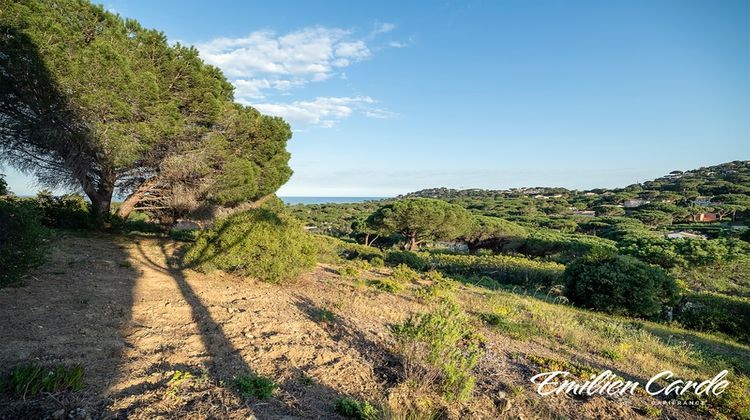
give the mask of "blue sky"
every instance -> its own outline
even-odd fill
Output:
[[[499,188],[542,185],[575,188],[614,187],[654,178],[677,168],[682,170],[750,157],[750,2],[745,0],[575,1],[444,1],[440,2],[260,1],[112,1],[102,3],[109,9],[165,32],[170,40],[196,45],[205,59],[223,69],[237,87],[236,100],[284,117],[291,123],[295,134],[289,145],[295,175],[278,193],[289,196],[388,196],[428,187]],[[21,194],[33,191],[26,180],[6,168],[13,190]]]

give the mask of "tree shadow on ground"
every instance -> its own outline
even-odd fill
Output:
[[[353,348],[366,360],[373,366],[373,370],[380,383],[386,388],[394,386],[401,380],[402,364],[401,359],[387,348],[383,344],[367,338],[360,328],[344,317],[326,312],[309,299],[298,294],[295,299],[296,307],[311,320],[319,324],[332,340]],[[330,315],[320,316],[325,313]]]

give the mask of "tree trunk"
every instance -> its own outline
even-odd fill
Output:
[[[155,186],[157,182],[157,178],[152,178],[143,182],[133,193],[128,196],[118,209],[117,216],[123,219],[127,219],[129,215],[140,201],[151,188]]]
[[[410,251],[415,251],[417,246],[416,234],[415,233],[410,236],[407,248]]]
[[[95,225],[101,227],[105,225],[109,218],[111,209],[111,198],[113,193],[113,189],[98,189],[100,190],[86,192],[91,202],[91,214]]]
[[[370,237],[369,233],[366,233],[364,239],[364,245],[367,246],[369,245],[369,235]]]

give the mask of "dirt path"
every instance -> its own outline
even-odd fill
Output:
[[[80,363],[85,367],[86,392],[70,405],[84,405],[92,414],[112,417],[147,418],[162,415],[173,417],[234,417],[238,418],[331,417],[334,401],[346,394],[375,400],[382,397],[383,384],[391,374],[378,367],[388,365],[384,330],[376,324],[352,326],[342,319],[327,323],[314,320],[321,306],[335,305],[353,291],[349,286],[334,284],[334,276],[322,267],[297,285],[287,288],[260,283],[250,283],[225,275],[203,275],[171,268],[174,243],[162,240],[100,236],[90,238],[66,237],[56,241],[51,260],[30,279],[25,287],[0,291],[0,318],[9,320],[0,331],[0,342],[4,343],[0,361],[4,367],[35,359],[45,364]],[[242,398],[226,386],[234,377],[250,373],[271,376],[280,387],[274,398],[264,401]],[[308,287],[311,281],[329,282],[340,294]],[[176,371],[191,373],[188,381],[173,380]],[[45,411],[55,408],[48,401],[36,408]],[[59,408],[69,408],[62,401]]]

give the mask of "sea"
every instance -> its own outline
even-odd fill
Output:
[[[366,201],[386,199],[390,197],[323,197],[293,196],[284,197],[280,197],[285,203],[290,205],[299,204],[320,204],[343,203],[357,203]]]

